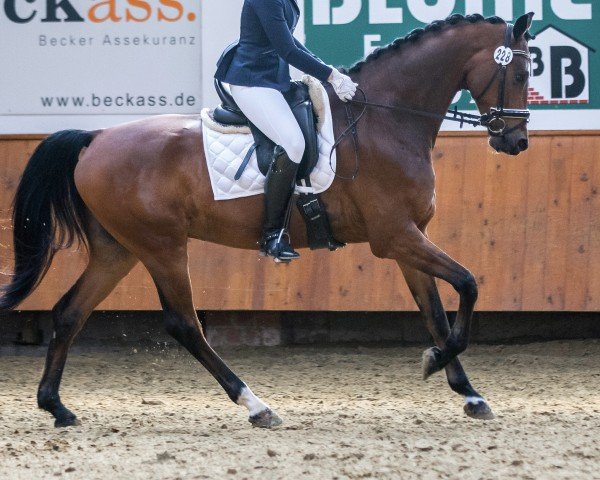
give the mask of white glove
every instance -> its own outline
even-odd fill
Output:
[[[328,80],[331,85],[332,85],[335,92],[341,100],[345,102],[352,99],[354,97],[358,84],[354,83],[350,77],[340,72],[335,68],[331,67],[333,69]]]

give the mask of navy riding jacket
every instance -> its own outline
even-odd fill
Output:
[[[218,62],[215,78],[233,85],[270,87],[282,91],[289,90],[291,81],[289,70],[289,64],[322,81],[326,81],[331,73],[332,69],[315,56],[298,41],[292,35],[298,21],[300,13],[296,0],[245,0],[242,9],[240,35],[239,40],[226,48]]]

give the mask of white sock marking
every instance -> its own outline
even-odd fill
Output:
[[[478,396],[466,396],[464,397],[465,403],[473,404],[477,404],[483,402],[485,403],[485,401],[482,397]]]
[[[257,397],[253,393],[249,387],[245,386],[242,390],[238,399],[237,404],[245,406],[248,410],[250,416],[254,416],[268,408],[268,405],[263,402]]]

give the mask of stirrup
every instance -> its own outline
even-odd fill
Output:
[[[282,227],[282,229],[265,235],[260,243],[261,253],[264,256],[269,256],[273,258],[276,263],[288,263],[292,260],[299,258],[300,254],[293,250],[289,242],[289,235],[286,229]]]

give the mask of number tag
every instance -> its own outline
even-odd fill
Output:
[[[508,47],[500,46],[495,50],[494,55],[494,60],[498,65],[506,66],[510,64],[513,58],[513,53],[512,49]]]

